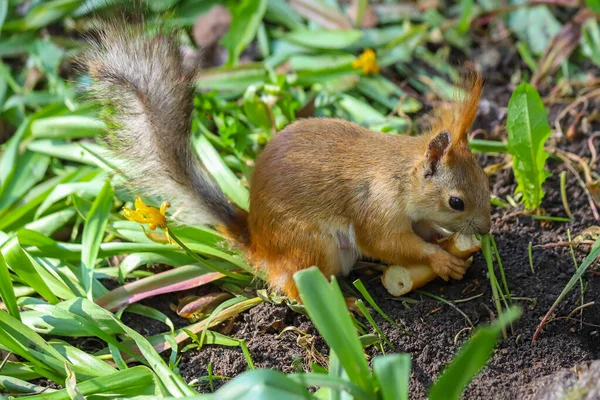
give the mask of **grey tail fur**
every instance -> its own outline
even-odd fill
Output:
[[[142,28],[125,24],[109,23],[99,33],[98,40],[92,41],[90,50],[82,60],[92,78],[90,94],[106,106],[110,131],[107,140],[113,151],[128,166],[125,173],[132,184],[144,195],[156,196],[173,204],[177,209],[181,209],[186,223],[216,225],[226,229],[237,225],[235,239],[243,242],[247,240],[247,228],[245,212],[231,204],[192,151],[191,144],[191,118],[193,107],[195,71],[185,67],[177,41],[167,34],[146,35]]]

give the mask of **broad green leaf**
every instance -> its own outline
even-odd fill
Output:
[[[286,0],[268,0],[267,8],[264,16],[266,20],[283,25],[292,30],[297,30],[306,29],[301,16],[292,8],[290,6]]]
[[[434,384],[429,393],[429,400],[459,400],[463,390],[471,380],[481,369],[486,364],[490,357],[503,328],[519,318],[521,314],[521,309],[514,307],[509,309],[497,320],[490,325],[478,328],[473,336],[460,350],[446,369]]]
[[[101,360],[63,341],[53,340],[48,343],[63,356],[68,360],[70,364],[76,367],[77,376],[78,380],[82,380],[91,379],[99,376],[108,375],[116,372],[117,370],[104,361]]]
[[[52,347],[39,335],[20,321],[5,312],[0,312],[0,344],[17,355],[30,362],[36,372],[57,382],[61,382],[64,378],[64,363],[66,360],[59,352]]]
[[[25,282],[33,288],[43,297],[51,303],[55,304],[59,301],[51,289],[47,285],[46,279],[51,280],[51,277],[41,277],[41,266],[39,272],[36,268],[26,252],[22,249],[18,239],[17,238],[13,238],[2,246],[2,252],[7,265]]]
[[[0,5],[0,32],[1,32],[3,24],[4,24],[8,10],[8,1],[2,1],[2,3]]]
[[[545,163],[550,154],[544,149],[545,142],[550,136],[550,128],[546,111],[543,103],[535,88],[527,83],[522,83],[512,94],[508,107],[508,118],[506,127],[508,131],[508,151],[513,157],[513,169],[518,185],[516,189],[517,194],[522,192],[526,209],[535,209],[540,206],[544,195],[542,186],[544,182],[550,175],[545,169]]]
[[[584,24],[582,28],[581,49],[584,55],[587,57],[598,66],[600,66],[600,27],[598,23],[594,18],[589,18]],[[600,8],[600,0],[598,3]]]
[[[2,374],[6,376],[10,376],[18,379],[29,380],[40,378],[41,376],[40,374],[36,373],[32,367],[31,363],[25,362],[13,362],[9,361],[2,367]]]
[[[219,399],[254,400],[275,399],[298,400],[307,400],[315,398],[302,385],[290,379],[280,371],[261,369],[254,369],[243,374],[228,384],[217,390],[211,398],[215,400]]]
[[[251,63],[233,67],[222,67],[205,69],[198,74],[196,84],[199,89],[209,89],[223,91],[230,91],[242,94],[249,85],[262,83],[265,79],[266,72],[261,63]]]
[[[0,163],[0,190],[13,173],[17,167],[17,163],[20,153],[20,144],[25,137],[30,134],[29,125],[30,127],[30,118],[26,118],[21,124],[18,129],[8,141],[4,149]]]
[[[92,198],[98,196],[103,187],[103,182],[100,180],[95,180],[91,182],[73,182],[57,185],[38,208],[34,217],[38,218],[55,203],[73,194],[77,194],[79,196],[84,196]]]
[[[361,125],[366,126],[373,130],[384,131],[405,132],[408,128],[408,122],[405,118],[397,117],[388,118],[370,105],[352,96],[343,93],[341,100],[338,103],[341,108],[349,114],[352,120]]]
[[[460,2],[461,10],[461,14],[459,23],[457,27],[458,33],[463,34],[467,33],[472,15],[473,11],[473,0],[461,0]]]
[[[242,51],[249,45],[256,35],[257,31],[267,7],[267,0],[242,0],[241,3],[236,3],[234,9],[230,9],[232,16],[231,26],[226,36],[221,39],[221,44],[228,49],[229,55],[228,66],[237,65]]]
[[[383,400],[409,400],[409,383],[411,371],[411,359],[409,354],[392,354],[385,356],[378,356],[373,359],[373,371],[378,381]]]
[[[20,320],[19,310],[17,304],[11,277],[6,263],[2,254],[0,251],[0,297],[5,305],[10,314],[16,319]]]
[[[534,54],[538,56],[542,55],[551,40],[561,29],[561,25],[548,7],[543,5],[532,7],[521,7],[509,13],[508,18],[508,25],[518,38],[526,41]],[[513,0],[509,3],[516,4],[521,4],[526,2],[526,0]]]
[[[55,213],[50,214],[42,218],[27,224],[23,227],[26,229],[36,231],[45,235],[49,236],[64,226],[76,216],[76,210],[72,207],[61,210]]]
[[[66,160],[73,161],[93,166],[105,167],[99,158],[95,154],[101,154],[105,151],[102,147],[93,143],[86,143],[84,148],[82,143],[78,142],[74,143],[68,143],[61,140],[39,139],[29,143],[27,147],[30,151],[55,157]],[[93,154],[89,151],[92,149],[98,152]]]
[[[585,3],[587,7],[591,9],[594,13],[600,13],[600,0],[585,0]]]
[[[405,113],[414,113],[418,111],[422,108],[422,104],[417,99],[410,97],[401,89],[395,84],[390,81],[386,78],[380,75],[377,75],[372,77],[361,77],[357,87],[360,92],[375,101],[386,106],[389,110],[395,110],[397,107]]]
[[[309,48],[318,49],[343,49],[348,47],[360,39],[363,35],[362,31],[354,30],[303,30],[301,31],[294,31],[287,34],[282,38],[295,44]]]
[[[351,28],[351,24],[342,11],[337,3],[337,0],[294,0],[292,5],[295,10],[310,21],[328,29],[347,29]]]
[[[17,202],[23,195],[43,178],[50,162],[50,158],[44,155],[36,153],[27,150],[23,155],[18,157],[14,171],[8,175],[0,188],[0,212]]]
[[[106,127],[103,121],[92,117],[79,115],[67,115],[63,116],[41,118],[33,121],[31,125],[31,133],[34,138],[59,139],[69,139],[94,136],[98,135],[104,132]]]
[[[155,375],[146,366],[136,366],[131,368],[78,383],[78,389],[83,396],[106,394],[110,398],[140,396],[146,395],[155,398],[159,398],[163,397]],[[65,388],[51,393],[45,393],[28,397],[32,400],[72,400]]]
[[[219,154],[205,136],[203,135],[198,137],[194,138],[194,145],[204,165],[208,170],[227,196],[243,209],[248,209],[249,197],[249,191],[242,185],[240,181],[225,163]]]
[[[374,388],[370,372],[364,354],[363,349],[349,314],[340,289],[334,278],[330,284],[318,268],[312,267],[296,273],[294,279],[298,287],[302,301],[311,319],[326,342],[336,354],[351,381],[355,383],[370,394]]]
[[[93,271],[98,254],[100,246],[103,240],[111,209],[114,195],[110,181],[107,181],[94,202],[90,211],[84,228],[82,242],[81,269],[82,284],[87,293],[88,299],[93,300],[92,286],[93,278]]]

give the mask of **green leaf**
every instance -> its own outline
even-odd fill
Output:
[[[553,37],[561,30],[561,24],[547,6],[536,6],[534,7],[522,7],[508,14],[508,25],[518,38],[526,41],[534,54],[538,56],[542,55]],[[521,4],[526,2],[526,0],[514,0],[509,3],[516,4]]]
[[[95,136],[104,132],[106,127],[103,121],[88,116],[74,115],[68,115],[66,116],[58,116],[38,119],[32,122],[31,129],[32,136],[36,138],[59,139],[68,139]]]
[[[59,300],[48,286],[45,279],[41,276],[40,272],[36,268],[26,252],[21,247],[18,238],[13,238],[2,246],[2,252],[6,262],[17,275],[25,282],[39,293],[43,297],[51,303],[55,304],[59,302]]]
[[[110,214],[114,194],[109,180],[108,179],[92,206],[87,218],[83,233],[82,242],[81,267],[82,283],[89,299],[93,300],[92,288],[93,276],[93,272],[98,254],[108,222],[108,218]]]
[[[194,140],[195,147],[203,163],[222,189],[225,194],[240,207],[247,210],[249,201],[249,191],[242,185],[240,181],[225,163],[219,154],[205,136],[203,135]]]
[[[301,31],[294,31],[283,36],[283,39],[287,40],[295,44],[309,48],[320,49],[343,49],[349,47],[363,36],[363,32],[356,30],[303,30]]]
[[[50,162],[50,158],[42,154],[34,153],[30,151],[26,151],[23,155],[18,157],[16,161],[16,166],[12,174],[8,175],[0,188],[0,212],[17,202],[24,194],[43,178]]]
[[[209,68],[202,71],[198,74],[196,83],[198,88],[203,89],[209,89],[223,91],[231,91],[237,93],[243,93],[249,85],[262,83],[265,78],[265,70],[261,63],[250,63],[233,67],[226,66],[215,68]]]
[[[256,369],[247,372],[241,375],[214,393],[213,399],[259,400],[270,399],[303,400],[315,399],[302,385],[290,379],[280,371],[261,369]]]
[[[17,304],[13,286],[12,281],[7,265],[1,252],[0,253],[0,297],[6,306],[10,314],[17,319],[20,320],[19,310]]]
[[[242,52],[250,43],[254,39],[267,7],[267,0],[244,0],[240,3],[236,3],[235,7],[230,8],[232,16],[231,26],[226,36],[221,39],[221,44],[229,50],[229,59],[227,65],[232,66],[238,64],[239,58]]]
[[[318,268],[312,267],[296,273],[294,279],[298,287],[302,301],[311,319],[326,342],[336,354],[351,381],[371,394],[373,390],[373,383],[361,344],[349,314],[340,289],[334,277],[330,285]]]
[[[106,394],[111,398],[138,396],[147,395],[155,398],[160,397],[161,392],[156,381],[156,377],[151,370],[143,366],[137,366],[131,368],[85,381],[78,384],[78,389],[83,396]],[[58,391],[28,397],[28,399],[35,400],[71,400],[66,388]]]
[[[587,7],[591,9],[594,13],[600,13],[600,0],[585,0],[585,3]]]
[[[8,9],[8,1],[2,1],[2,3],[0,5],[0,33],[1,31],[3,26],[7,15]]]
[[[516,193],[523,193],[526,209],[535,209],[540,206],[544,195],[542,186],[544,182],[550,175],[545,169],[545,163],[549,155],[543,146],[551,134],[547,114],[543,102],[534,87],[524,82],[512,94],[508,107],[508,119],[506,127],[508,131],[508,151],[513,157],[513,169],[518,185],[516,189]]]
[[[409,396],[409,384],[411,369],[411,359],[409,354],[393,354],[385,356],[378,356],[373,359],[373,371],[378,382],[382,395],[383,400],[408,400]]]
[[[500,318],[490,325],[478,329],[474,335],[460,350],[451,363],[432,387],[429,393],[429,400],[459,400],[462,392],[471,380],[487,362],[491,356],[497,341],[504,327],[508,325],[520,317],[522,311],[518,308],[514,307],[507,310]]]
[[[473,0],[460,0],[461,11],[461,15],[459,23],[457,29],[458,33],[463,34],[467,33],[469,28],[470,22],[473,12]]]
[[[300,30],[306,28],[301,16],[292,8],[290,6],[286,0],[268,0],[267,8],[264,16],[266,20],[285,26],[291,30]]]

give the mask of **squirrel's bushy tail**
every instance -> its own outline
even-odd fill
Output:
[[[218,186],[203,167],[191,148],[191,118],[193,107],[195,69],[186,68],[176,40],[167,34],[146,35],[141,27],[109,22],[101,31],[83,60],[93,80],[89,94],[107,107],[107,121],[111,131],[107,138],[111,148],[128,167],[124,172],[133,185],[145,195],[157,196],[181,209],[186,223],[216,225],[226,234],[241,244],[247,245],[249,241],[246,212],[231,204]]]

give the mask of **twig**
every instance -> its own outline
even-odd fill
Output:
[[[570,159],[566,152],[560,150],[559,148],[555,150],[556,155],[564,161],[567,167],[575,176],[578,182],[584,191],[588,200],[591,209],[595,220],[600,220],[600,216],[599,214],[593,198],[586,185],[575,168],[568,162]],[[568,153],[572,156],[578,156]]]
[[[592,301],[584,304],[582,304],[571,311],[566,318],[567,318],[567,320],[571,319],[572,315],[578,311],[582,310],[595,304],[595,301]]]
[[[590,167],[594,168],[595,165],[597,160],[597,153],[596,149],[594,145],[594,140],[599,137],[600,137],[600,132],[596,132],[590,136],[588,140],[588,146],[590,150],[591,155],[591,159],[589,163]]]
[[[572,213],[569,206],[568,201],[566,187],[566,179],[567,173],[566,171],[562,171],[560,177],[560,190],[562,202],[566,213],[571,220],[573,217]]]
[[[567,247],[581,245],[586,245],[590,246],[594,244],[595,242],[591,240],[583,240],[579,241],[560,241],[558,242],[541,245],[536,245],[533,247],[546,249],[550,248],[563,247]]]
[[[534,266],[533,261],[532,249],[533,247],[532,242],[529,242],[528,249],[528,256],[530,267],[532,274],[535,274]]]

